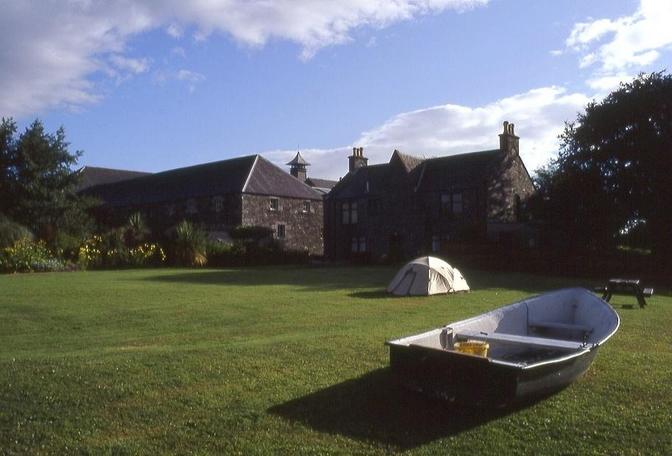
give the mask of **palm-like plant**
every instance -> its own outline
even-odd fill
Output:
[[[207,263],[206,250],[206,236],[203,231],[188,221],[184,220],[177,225],[175,232],[175,255],[178,263],[191,266],[203,266]]]

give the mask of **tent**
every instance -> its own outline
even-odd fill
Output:
[[[387,291],[396,295],[429,295],[462,291],[469,291],[470,289],[466,281],[458,269],[451,267],[448,263],[438,258],[429,256],[425,256],[416,259],[406,264],[396,275],[387,288]]]

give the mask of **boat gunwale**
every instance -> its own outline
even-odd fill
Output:
[[[385,341],[385,345],[392,346],[408,347],[412,346],[444,353],[453,354],[478,358],[484,358],[490,363],[507,367],[511,367],[523,370],[527,370],[547,365],[561,363],[574,358],[577,358],[597,349],[605,342],[614,335],[620,326],[620,317],[610,304],[603,300],[593,293],[586,289],[581,287],[571,287],[534,295],[478,315],[462,320],[450,323],[438,328],[412,335]],[[410,340],[438,335],[446,328],[452,325],[465,324],[481,319],[485,316],[494,312],[534,299],[541,297],[550,293],[555,293],[572,290],[581,292],[583,294],[588,294],[612,311],[616,318],[616,323],[612,331],[598,341],[588,345],[584,348],[573,351],[564,356],[550,359],[529,364],[524,362],[514,363],[489,357],[482,357],[475,355],[467,354],[451,350],[407,343]]]

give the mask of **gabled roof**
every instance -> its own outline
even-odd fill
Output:
[[[339,181],[329,194],[328,198],[334,197],[341,198],[354,198],[368,193],[371,196],[383,194],[387,191],[394,180],[390,172],[390,163],[359,167],[350,172]],[[369,184],[367,192],[367,181]]]
[[[401,152],[395,149],[389,163],[392,164],[396,160],[401,163],[407,172],[409,172],[416,168],[418,165],[424,161],[424,159],[417,157],[401,153]]]
[[[467,185],[489,175],[495,165],[502,159],[504,152],[499,149],[489,150],[428,159],[423,162],[421,167],[416,170],[417,177],[415,184],[417,191],[433,191],[445,189],[447,185]]]
[[[126,180],[150,174],[151,173],[136,171],[124,170],[100,167],[84,166],[77,171],[80,177],[80,181],[77,190],[80,191],[93,186],[117,182]]]
[[[157,203],[232,193],[243,193],[320,200],[320,194],[259,155],[252,155],[176,169],[139,177],[132,180],[92,187],[86,190],[86,193],[97,196],[110,205],[119,206]]]
[[[407,185],[411,191],[432,191],[445,190],[452,186],[469,186],[480,180],[489,176],[491,172],[503,157],[505,153],[499,149],[489,150],[434,158],[424,159],[408,155],[395,150],[389,162],[385,164],[366,166],[358,168],[347,174],[334,188],[330,193],[329,197],[342,198],[353,198],[365,195],[372,196],[381,195],[401,185]]]
[[[314,199],[321,199],[321,195],[306,184],[300,181],[266,159],[261,156],[257,155],[257,161],[251,172],[244,188],[242,189],[243,193],[266,195],[281,196],[293,198]]]

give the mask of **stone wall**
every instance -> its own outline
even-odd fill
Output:
[[[117,207],[104,205],[94,210],[94,214],[99,222],[112,226],[120,226],[126,223],[130,215],[136,212],[141,212],[152,230],[156,232],[162,232],[177,224],[183,220],[187,220],[201,227],[207,231],[227,231],[231,228],[241,224],[241,194],[225,194],[198,198],[193,198],[153,204]]]
[[[271,206],[271,197],[263,195],[257,195],[243,194],[242,199],[242,224],[264,226],[272,229],[277,240],[287,249],[302,251],[306,250],[313,255],[320,255],[324,254],[323,235],[324,220],[323,215],[323,202],[319,200],[309,200],[277,197],[277,210]],[[278,225],[284,225],[284,238],[278,236]],[[310,205],[306,208],[306,203]]]
[[[489,223],[516,223],[520,221],[517,206],[524,206],[535,190],[527,171],[521,159],[517,153],[514,151],[506,155],[502,161],[498,171],[493,178],[488,184],[488,197],[487,218]],[[518,204],[515,198],[519,198]]]

